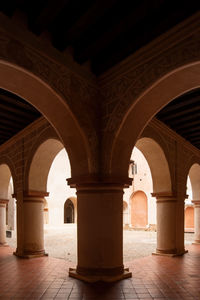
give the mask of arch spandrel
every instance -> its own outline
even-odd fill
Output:
[[[115,134],[111,149],[111,160],[107,164],[109,168],[109,172],[115,174],[121,172],[125,175],[127,172],[127,167],[132,150],[138,138],[150,120],[165,106],[174,99],[183,94],[189,91],[200,87],[200,62],[198,61],[193,63],[183,66],[172,71],[156,81],[156,82],[149,87],[136,99],[133,97],[132,104],[127,112],[124,116]],[[131,94],[129,94],[130,100],[131,103]],[[118,162],[120,157],[120,165]]]
[[[0,60],[0,87],[13,93],[19,96],[27,101],[42,113],[54,128],[62,141],[70,157],[70,162],[79,162],[79,164],[76,163],[72,164],[72,176],[80,176],[87,173],[94,172],[93,168],[94,166],[89,144],[85,135],[74,115],[73,115],[66,102],[61,96],[46,83],[27,70],[13,64]]]
[[[16,170],[15,166],[13,162],[8,156],[4,155],[3,154],[0,158],[0,164],[1,172],[2,176],[4,174],[3,170],[6,170],[6,178],[8,178],[4,181],[7,182],[12,176],[13,182],[13,187],[14,195],[17,190],[18,186],[17,187],[18,179],[18,178],[16,174]],[[7,186],[7,183],[6,184]]]
[[[12,176],[11,171],[7,164],[0,164],[0,199],[8,199],[8,192],[9,188],[10,180]]]
[[[62,143],[59,141],[55,139],[48,139],[39,146],[33,155],[31,163],[30,162],[30,167],[28,177],[28,190],[32,191],[36,191],[47,192],[47,180],[50,168],[54,159],[59,152],[64,148]]]

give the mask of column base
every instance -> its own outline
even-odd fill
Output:
[[[10,246],[6,243],[0,243],[0,247],[8,247]]]
[[[160,250],[156,250],[156,252],[153,252],[152,255],[162,256],[166,256],[171,257],[181,256],[189,252],[187,251],[189,250],[185,250],[184,248],[184,250],[180,252],[176,252],[172,253],[166,251],[166,253],[163,249],[162,251]]]
[[[191,244],[194,245],[200,245],[200,240],[196,240]]]
[[[77,270],[72,268],[69,268],[69,276],[74,278],[77,279],[81,280],[88,283],[92,283],[101,281],[104,282],[115,282],[120,280],[125,279],[132,277],[132,273],[131,272],[130,273],[128,268],[125,268],[122,274],[116,275],[84,275],[77,273]]]
[[[35,258],[39,257],[48,256],[48,253],[45,253],[45,251],[39,251],[28,253],[24,252],[26,253],[19,253],[18,251],[14,251],[16,252],[13,252],[13,256],[14,255],[21,258],[26,258],[30,259],[31,258]]]

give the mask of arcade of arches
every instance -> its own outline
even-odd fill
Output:
[[[64,147],[70,160],[66,164],[66,189],[72,187],[73,193],[62,198],[62,213],[58,210],[55,217],[67,223],[77,221],[77,241],[78,245],[77,266],[69,271],[69,276],[88,281],[113,281],[130,277],[131,272],[123,266],[123,213],[125,222],[136,227],[143,227],[153,224],[156,210],[157,244],[155,254],[174,256],[186,254],[184,242],[184,215],[188,176],[191,183],[194,218],[195,243],[200,244],[200,151],[154,117],[158,111],[175,98],[191,90],[199,88],[200,77],[199,48],[198,33],[195,22],[171,32],[170,38],[174,41],[169,43],[169,37],[161,42],[157,40],[139,55],[135,54],[96,79],[88,72],[54,52],[35,38],[29,39],[28,34],[14,29],[3,16],[1,21],[0,66],[0,87],[26,100],[42,113],[42,117],[0,146],[0,245],[5,246],[6,220],[6,205],[10,205],[12,211],[16,211],[16,220],[17,238],[16,256],[32,258],[45,255],[44,242],[44,223],[52,220],[50,205],[54,206],[51,190],[51,165],[58,154]],[[131,173],[134,157],[134,145],[140,151],[147,161],[152,179],[145,194],[141,187],[134,190]],[[187,220],[189,228],[193,226],[191,216]],[[149,204],[154,214],[150,221]],[[191,205],[186,208],[190,215]],[[136,210],[140,215],[136,219]],[[152,198],[151,205],[147,202]]]

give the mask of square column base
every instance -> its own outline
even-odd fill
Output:
[[[10,246],[6,243],[0,243],[0,247],[8,247]]]
[[[13,256],[14,255],[20,258],[27,258],[28,259],[41,257],[46,256],[48,256],[48,253],[33,254],[20,254],[16,252],[13,252]]]
[[[81,275],[77,273],[76,269],[70,268],[69,269],[69,276],[74,278],[77,279],[81,280],[88,283],[92,283],[101,281],[104,282],[115,282],[120,280],[125,279],[132,277],[132,273],[131,272],[130,273],[128,268],[125,268],[123,273],[119,275],[110,276],[98,275],[94,276],[90,275]]]
[[[184,250],[183,252],[177,253],[165,253],[153,252],[152,255],[163,256],[172,257],[181,256],[189,252],[187,251],[189,250]]]

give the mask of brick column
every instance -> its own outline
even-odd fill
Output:
[[[78,217],[77,224],[78,246],[78,263],[76,269],[70,269],[69,276],[77,278],[87,282],[104,281],[110,282],[125,278],[131,277],[131,273],[126,269],[125,271],[123,264],[123,188],[123,184],[102,183],[98,182],[93,184],[76,184],[77,192],[77,203]]]
[[[23,194],[23,239],[20,239],[20,246],[19,243],[17,249],[14,254],[21,257],[29,258],[42,256],[46,255],[44,248],[44,197],[49,195],[47,194],[49,193],[33,191],[30,191]]]
[[[6,239],[6,206],[9,201],[10,200],[4,199],[0,199],[0,246],[7,246]]]
[[[195,239],[193,244],[200,244],[200,200],[193,200],[192,203],[194,203],[194,225]]]

